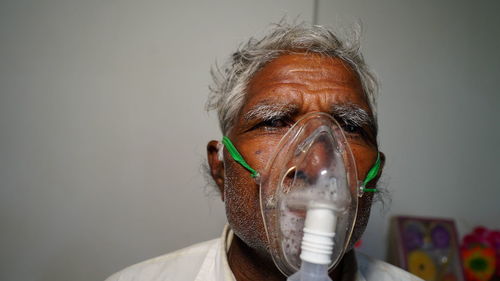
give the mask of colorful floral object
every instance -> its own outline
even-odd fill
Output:
[[[487,281],[491,279],[495,272],[495,251],[491,248],[486,248],[479,246],[468,249],[462,249],[462,254],[464,265],[464,269],[466,276],[467,280],[474,281]]]
[[[432,259],[428,254],[420,250],[416,250],[411,252],[408,256],[408,271],[416,275],[425,280],[436,280],[437,271],[436,266]]]
[[[432,229],[431,235],[434,247],[437,248],[443,249],[444,248],[448,248],[450,244],[450,241],[451,237],[449,231],[442,225],[438,225]]]
[[[403,233],[403,235],[404,243],[407,249],[411,250],[415,249],[420,248],[424,245],[423,244],[424,239],[423,234],[419,227],[413,224],[409,224],[405,229]]]
[[[494,275],[500,278],[500,231],[496,231],[490,230],[484,227],[476,227],[473,232],[467,235],[463,238],[462,249],[462,253],[468,249],[483,248],[487,248],[492,250],[494,254],[495,261],[493,265]],[[466,264],[463,265],[466,267]]]

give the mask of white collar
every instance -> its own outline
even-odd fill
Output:
[[[227,224],[225,225],[222,235],[218,242],[211,246],[195,279],[195,281],[236,281],[236,280],[229,266],[227,258],[227,252],[231,244],[233,237],[233,233]]]
[[[230,229],[229,225],[226,224],[218,243],[216,243],[210,248],[194,281],[236,281],[228,263],[227,254],[231,245],[234,235],[233,231]],[[358,264],[355,280],[358,281],[367,281],[361,273]]]

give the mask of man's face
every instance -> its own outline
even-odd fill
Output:
[[[374,123],[371,110],[364,96],[361,84],[355,73],[341,60],[313,54],[288,54],[279,57],[269,63],[252,78],[248,85],[246,98],[232,128],[227,135],[251,167],[258,171],[263,171],[282,137],[295,122],[306,114],[313,112],[324,112],[333,115],[343,127],[356,161],[359,180],[362,181],[376,160],[377,154]],[[209,160],[214,178],[220,189],[225,203],[228,221],[235,234],[249,246],[260,252],[266,253],[267,241],[259,203],[259,187],[247,170],[233,160],[226,150],[222,164],[210,157],[210,143],[209,145]],[[372,196],[366,193],[360,201],[358,212],[358,219],[352,241],[358,240],[364,230],[369,214]],[[364,112],[367,118],[357,125],[350,121],[360,116],[359,112]],[[220,167],[218,175],[214,170],[215,163]]]

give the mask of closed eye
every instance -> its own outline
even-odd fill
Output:
[[[364,133],[364,129],[360,126],[352,124],[342,124],[341,126],[344,132],[350,134],[362,134]]]
[[[355,124],[342,122],[340,125],[341,126],[346,138],[350,142],[352,142],[365,145],[369,143],[374,143],[372,135],[369,132],[365,127],[358,125]]]
[[[288,129],[293,124],[293,120],[289,118],[285,117],[274,117],[267,120],[264,120],[260,122],[251,129],[263,129],[267,131],[276,131],[282,129]]]

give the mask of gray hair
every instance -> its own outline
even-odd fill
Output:
[[[222,69],[216,66],[211,69],[213,84],[209,87],[210,93],[206,106],[207,110],[217,110],[220,128],[223,134],[227,134],[234,124],[237,115],[244,104],[247,85],[254,75],[268,63],[283,54],[296,52],[307,53],[316,53],[322,55],[341,59],[351,67],[358,76],[362,85],[366,99],[376,119],[376,104],[375,100],[378,89],[377,80],[368,68],[360,51],[360,45],[359,41],[360,29],[358,24],[343,40],[325,27],[316,25],[311,26],[304,24],[289,24],[281,22],[272,27],[267,34],[260,40],[252,38],[238,49],[223,66]]]

